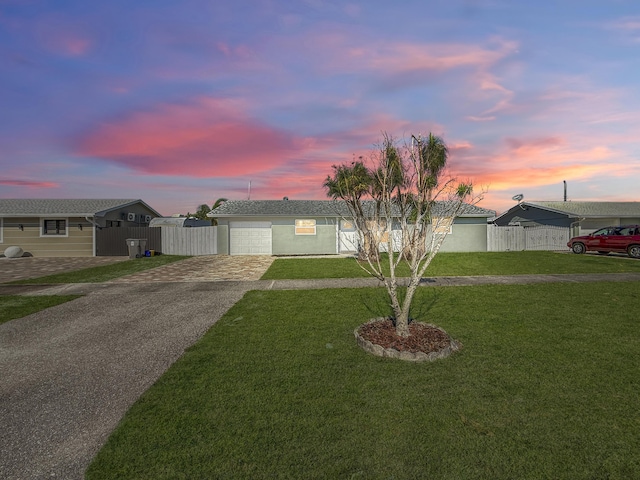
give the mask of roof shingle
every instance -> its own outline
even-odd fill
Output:
[[[118,208],[122,208],[137,203],[142,203],[153,211],[156,212],[139,199],[0,199],[0,216],[35,216],[39,215],[60,216],[93,216],[111,210]]]
[[[640,217],[640,202],[607,202],[555,201],[533,201],[525,203],[534,205],[580,217]]]
[[[335,217],[348,216],[348,211],[344,202],[328,200],[230,200],[223,203],[209,214],[213,217],[246,216],[320,216]],[[460,215],[470,217],[494,217],[496,212],[473,205],[465,204]]]

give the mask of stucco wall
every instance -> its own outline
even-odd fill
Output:
[[[228,255],[230,250],[229,249],[229,229],[228,222],[219,222],[217,228],[217,254]]]
[[[463,219],[457,219],[452,228],[452,233],[448,235],[443,243],[441,250],[443,252],[487,252],[487,228],[486,219]]]
[[[320,254],[336,254],[337,243],[336,240],[336,229],[335,225],[322,225],[316,224],[316,235],[296,235],[294,225],[272,225],[272,251],[273,255],[297,255]]]

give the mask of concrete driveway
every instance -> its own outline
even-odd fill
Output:
[[[216,281],[194,282],[194,276],[206,276],[215,260],[198,258],[176,263],[175,271],[147,272],[145,279],[138,275],[112,282],[84,287],[88,294],[76,300],[0,325],[0,479],[82,479],[87,466],[133,403],[250,288],[253,282]],[[229,260],[226,267],[243,266],[245,279],[258,278],[272,260],[259,257]],[[57,286],[38,290],[35,294],[57,294],[74,287]],[[227,277],[222,263],[218,262],[219,277]]]

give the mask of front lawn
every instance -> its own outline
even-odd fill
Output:
[[[446,253],[439,253],[426,271],[425,276],[453,276],[543,274],[598,273],[640,272],[640,261],[622,256],[580,255],[542,251],[522,251],[524,252]],[[360,268],[354,258],[307,258],[301,257],[275,260],[262,278],[266,280],[289,279],[352,278],[370,276]],[[398,271],[398,276],[409,276],[409,272],[404,265]]]
[[[446,361],[416,364],[370,356],[356,346],[352,330],[371,317],[386,312],[384,291],[380,289],[249,292],[133,406],[88,470],[88,479],[232,478],[237,479],[390,479],[619,479],[640,478],[640,332],[637,313],[640,302],[639,283],[618,283],[510,285],[418,289],[414,312],[419,319],[438,323],[465,346]]]
[[[48,296],[17,296],[9,295],[7,296],[0,296],[0,324],[8,321],[26,316],[44,309],[61,304],[80,297],[76,295]]]

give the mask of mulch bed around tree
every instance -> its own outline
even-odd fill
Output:
[[[390,348],[400,351],[406,351],[416,353],[421,352],[426,354],[443,350],[451,345],[451,339],[448,334],[439,328],[419,322],[411,322],[409,325],[410,336],[406,337],[399,337],[395,331],[395,326],[390,318],[373,322],[367,323],[361,326],[358,331],[361,337],[376,345],[379,345],[384,348]]]

